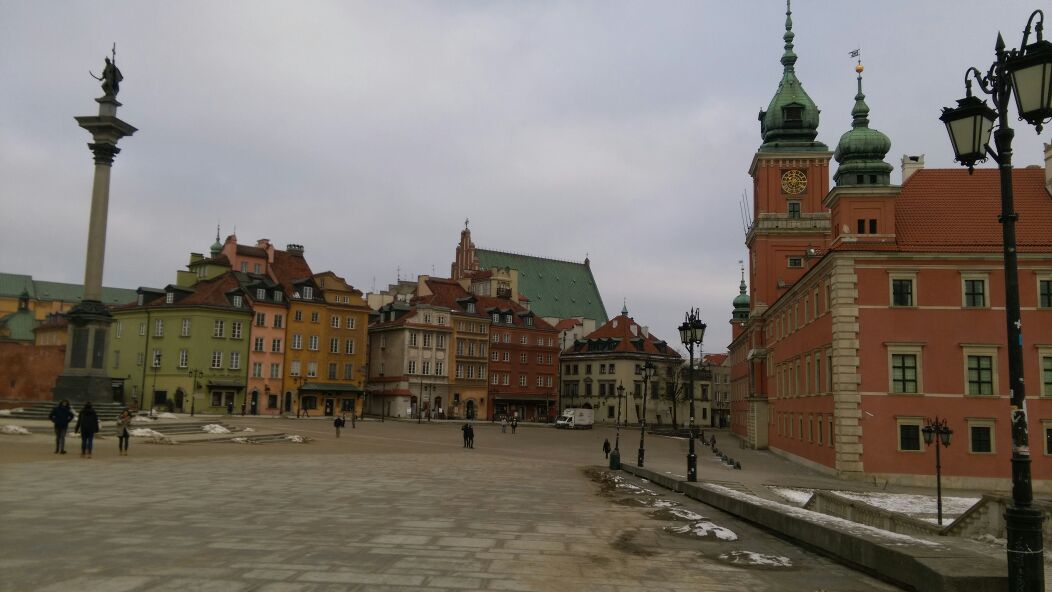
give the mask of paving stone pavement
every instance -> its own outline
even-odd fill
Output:
[[[518,455],[512,456],[453,448],[421,453],[311,454],[307,444],[303,453],[220,455],[26,462],[0,465],[0,591],[197,592],[320,592],[358,590],[559,590],[852,592],[887,591],[895,588],[793,546],[715,510],[654,487],[655,491],[735,532],[740,539],[732,542],[677,537],[662,531],[669,524],[625,495],[606,495],[581,464]],[[719,560],[717,556],[737,549],[790,557],[791,569],[742,568]]]

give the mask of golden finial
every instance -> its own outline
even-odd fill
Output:
[[[855,69],[856,73],[857,73],[861,74],[864,70],[864,68],[860,61],[856,64]]]

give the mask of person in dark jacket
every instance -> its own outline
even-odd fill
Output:
[[[75,427],[75,433],[81,433],[82,449],[81,456],[91,458],[92,452],[94,435],[99,432],[99,419],[97,414],[90,401],[86,402],[79,415]]]
[[[68,400],[64,399],[50,411],[49,418],[53,422],[56,439],[55,454],[66,454],[65,447],[65,440],[69,423],[73,420],[74,416]]]
[[[611,446],[608,439],[604,439],[604,442],[602,448],[605,458],[609,458],[609,454],[611,450]]]

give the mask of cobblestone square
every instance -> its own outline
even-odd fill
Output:
[[[133,442],[130,457],[118,457],[113,440],[97,442],[95,459],[53,456],[43,435],[0,441],[6,460],[0,467],[0,503],[2,507],[0,590],[133,592],[206,591],[314,592],[356,590],[542,590],[867,591],[896,589],[787,543],[713,509],[639,481],[624,481],[643,489],[618,488],[598,479],[604,472],[599,447],[608,430],[569,432],[537,427],[503,435],[496,426],[478,425],[476,450],[461,448],[458,424],[366,423],[336,439],[322,421],[291,422],[282,428],[316,438],[305,444],[240,445],[225,443],[164,446]],[[738,535],[735,541],[672,535],[663,528],[682,524],[660,508],[666,503],[700,515]],[[745,556],[746,552],[790,559],[789,568],[732,565],[720,555]],[[654,437],[647,453],[656,456],[680,454],[678,441]],[[265,428],[277,421],[255,420]]]

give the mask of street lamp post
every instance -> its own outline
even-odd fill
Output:
[[[642,365],[643,395],[642,416],[640,422],[640,443],[638,451],[637,464],[638,467],[643,467],[645,454],[644,439],[646,424],[646,405],[649,379],[655,374],[656,368],[652,362],[648,360]]]
[[[702,345],[706,324],[699,319],[699,310],[695,308],[686,313],[684,322],[679,329],[681,341],[689,352],[689,386],[690,400],[689,415],[689,446],[687,458],[687,481],[692,482],[697,482],[697,457],[695,451],[695,407],[694,384],[694,355],[695,347]]]
[[[1029,17],[1019,49],[1006,50],[1003,39],[999,33],[995,46],[995,60],[985,74],[972,66],[965,73],[966,98],[958,100],[957,108],[944,108],[940,119],[945,123],[957,160],[971,171],[975,164],[991,156],[999,166],[1002,211],[998,221],[1002,223],[1006,303],[1006,316],[1012,439],[1012,503],[1005,511],[1009,589],[1013,592],[1036,592],[1044,589],[1042,523],[1042,513],[1032,506],[1031,464],[1025,394],[1015,226],[1018,216],[1014,210],[1011,143],[1015,133],[1009,126],[1008,110],[1010,97],[1014,92],[1019,118],[1034,126],[1039,134],[1044,123],[1052,117],[1052,43],[1042,39],[1044,13],[1037,9]],[[991,96],[996,109],[991,109],[984,101],[972,96],[970,75],[984,93]],[[1037,16],[1035,43],[1028,44],[1032,24]],[[989,146],[989,138],[996,122],[997,129],[993,133],[996,151]]]
[[[926,446],[935,443],[936,459],[937,506],[937,518],[939,526],[943,525],[942,512],[941,475],[941,459],[940,448],[949,446],[953,430],[948,427],[946,419],[940,420],[937,415],[934,419],[927,419],[925,426],[921,429]]]
[[[150,401],[150,406],[148,411],[151,416],[153,415],[153,405],[155,405],[157,376],[161,366],[162,352],[158,351],[154,353],[152,365],[153,365],[153,383]]]

